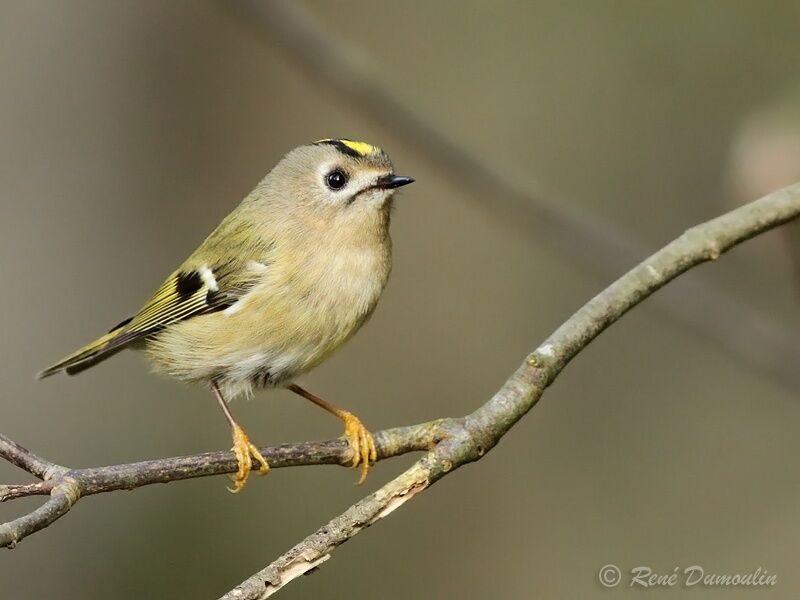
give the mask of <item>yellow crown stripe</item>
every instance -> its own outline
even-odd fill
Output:
[[[374,146],[365,142],[349,140],[347,139],[340,139],[341,143],[350,148],[354,151],[364,156],[374,153],[379,150]]]
[[[335,145],[338,144],[347,148],[355,154],[363,157],[372,154],[380,152],[380,149],[366,142],[346,139],[334,139],[326,138],[314,142],[314,144],[323,144],[327,143]]]

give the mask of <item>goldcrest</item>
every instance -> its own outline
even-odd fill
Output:
[[[127,348],[142,349],[156,371],[186,382],[201,382],[211,388],[232,428],[235,455],[239,464],[232,492],[241,490],[256,459],[263,474],[269,465],[232,416],[227,401],[265,387],[286,387],[339,417],[345,423],[345,434],[353,451],[353,467],[361,465],[361,482],[376,457],[374,439],[358,418],[301,388],[294,380],[322,362],[354,334],[374,312],[391,270],[390,219],[393,195],[398,188],[414,182],[413,178],[396,175],[387,153],[371,144],[344,139],[324,139],[290,151],[203,243],[163,284],[135,315],[113,328],[110,332],[39,373],[40,379],[62,371],[74,375]]]

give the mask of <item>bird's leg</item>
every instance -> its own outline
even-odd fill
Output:
[[[353,452],[351,468],[361,465],[361,474],[358,484],[362,484],[365,479],[371,463],[377,461],[377,454],[373,436],[356,416],[349,412],[333,405],[296,384],[289,384],[287,389],[314,403],[343,421],[345,428],[344,434]]]
[[[242,490],[252,469],[252,456],[260,462],[259,474],[266,474],[269,469],[269,465],[256,446],[250,442],[249,438],[241,427],[235,420],[216,382],[211,382],[211,388],[226,417],[232,428],[233,450],[237,460],[238,468],[236,475],[231,477],[234,484],[234,489],[228,488],[233,494]]]

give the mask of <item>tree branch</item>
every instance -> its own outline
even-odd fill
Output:
[[[800,216],[800,184],[795,184],[708,222],[694,227],[629,271],[582,307],[529,355],[493,397],[474,412],[462,418],[442,421],[438,426],[443,438],[424,457],[399,476],[345,511],[263,569],[226,594],[222,600],[254,600],[268,597],[293,580],[327,560],[334,549],[384,517],[450,472],[467,463],[477,460],[498,443],[502,436],[536,404],[545,390],[572,359],[604,330],[632,308],[679,275],[699,264],[717,258],[732,247],[752,237]]]
[[[628,234],[566,202],[549,199],[535,190],[537,186],[527,178],[500,172],[483,158],[470,154],[468,145],[447,135],[396,95],[389,86],[382,83],[381,70],[363,50],[344,40],[298,3],[278,0],[241,0],[221,3],[226,10],[238,12],[246,26],[253,28],[268,42],[285,52],[309,77],[312,82],[338,95],[411,148],[421,161],[433,166],[489,216],[528,236],[544,241],[563,255],[574,260],[595,276],[612,277],[636,264],[647,249]],[[800,340],[773,318],[711,282],[701,281],[684,281],[661,294],[649,305],[665,317],[692,332],[712,341],[724,353],[749,369],[766,375],[791,389],[800,385],[800,371],[781,357],[800,355]],[[717,310],[722,303],[726,305],[726,311]]]
[[[0,525],[0,547],[13,547],[24,538],[48,526],[67,513],[81,497],[120,490],[130,490],[148,485],[237,472],[237,462],[232,452],[212,452],[190,456],[167,458],[113,466],[72,469],[56,465],[37,456],[0,433],[0,457],[43,480],[37,483],[16,485],[0,485],[0,502],[35,495],[50,494],[50,498],[44,505],[17,519]],[[272,468],[318,465],[336,465],[349,466],[352,460],[352,452],[346,440],[340,438],[334,440],[288,444],[259,449]],[[442,420],[381,431],[374,435],[379,461],[411,452],[428,450],[442,438],[440,428]]]
[[[731,247],[800,215],[800,184],[793,185],[690,230],[622,276],[580,309],[530,355],[488,402],[466,417],[444,419],[382,431],[374,434],[379,460],[414,451],[427,451],[426,455],[408,470],[356,504],[224,596],[225,600],[265,598],[328,558],[334,548],[387,515],[450,472],[467,463],[478,460],[499,442],[503,435],[533,407],[547,388],[574,356],[617,319],[680,274],[705,261],[714,260]],[[43,505],[18,519],[0,525],[0,547],[14,547],[20,540],[60,519],[83,496],[180,480],[236,472],[237,465],[232,452],[218,452],[96,468],[70,469],[39,457],[0,434],[0,457],[41,479],[38,483],[0,486],[0,502],[33,495],[51,495]],[[353,457],[347,442],[343,439],[284,445],[259,449],[273,468],[323,464],[348,465]]]

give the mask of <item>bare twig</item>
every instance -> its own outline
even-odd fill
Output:
[[[34,454],[0,433],[0,455],[7,461],[41,479],[47,479],[49,475],[61,467],[44,459]]]
[[[189,456],[161,459],[111,466],[74,469],[59,466],[40,458],[0,433],[0,456],[43,481],[37,483],[16,485],[0,485],[0,502],[35,495],[50,494],[50,498],[43,506],[17,519],[0,525],[0,547],[13,547],[25,537],[46,527],[67,513],[80,497],[119,490],[129,490],[148,485],[208,476],[235,473],[238,467],[233,452],[213,452]],[[259,449],[273,468],[314,465],[351,465],[352,452],[347,442],[342,438],[333,440],[283,445]],[[428,450],[441,438],[440,421],[426,423],[381,431],[374,434],[379,460],[411,452]]]
[[[334,549],[397,508],[458,467],[479,459],[497,443],[507,431],[535,405],[545,390],[572,359],[604,330],[628,311],[670,281],[698,264],[715,259],[730,248],[752,237],[800,216],[800,184],[795,184],[706,223],[694,227],[632,269],[591,300],[572,316],[529,356],[489,401],[466,417],[440,422],[439,427],[444,439],[401,475],[348,509],[263,569],[226,594],[222,600],[254,600],[268,597],[299,576],[327,560]],[[796,368],[796,361],[784,358]]]
[[[490,215],[524,233],[545,241],[565,256],[572,258],[596,276],[611,277],[631,267],[647,252],[627,234],[563,201],[557,202],[533,191],[536,186],[528,178],[500,173],[493,166],[469,153],[467,145],[449,137],[398,97],[389,86],[382,83],[381,71],[365,53],[324,26],[298,3],[278,0],[241,0],[237,3],[223,2],[222,7],[239,12],[248,26],[253,27],[270,43],[284,51],[317,83],[337,94],[413,149],[415,154],[438,170]],[[714,342],[718,348],[747,368],[769,376],[793,389],[800,385],[800,370],[788,364],[782,357],[800,354],[800,341],[771,317],[708,281],[692,280],[673,285],[649,304],[677,324]],[[724,303],[726,311],[717,310]]]

